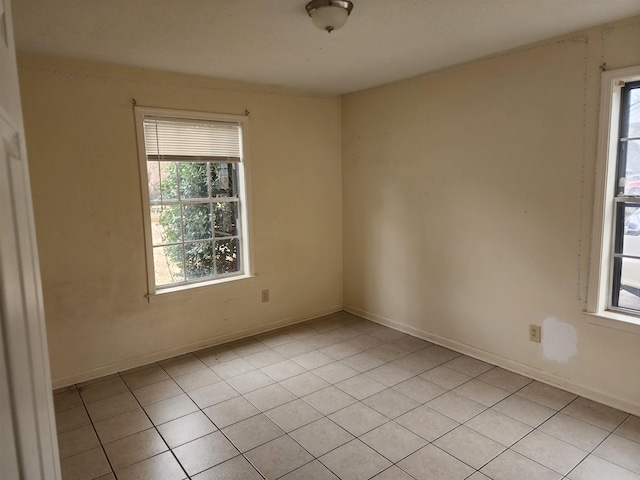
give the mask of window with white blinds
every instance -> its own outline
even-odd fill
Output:
[[[243,136],[242,123],[246,117],[235,117],[198,114],[142,108],[136,108],[143,188],[145,192],[145,211],[150,294],[246,275],[248,270],[245,176],[242,142]]]

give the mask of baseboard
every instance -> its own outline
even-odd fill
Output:
[[[255,327],[208,338],[177,347],[105,365],[71,375],[52,379],[52,388],[56,389],[97,378],[154,362],[164,360],[182,354],[263,333],[339,312],[343,310],[343,305],[336,305],[301,316],[291,317]]]
[[[636,415],[640,415],[640,405],[631,402],[585,386],[525,364],[488,352],[469,345],[436,335],[425,330],[405,325],[385,317],[346,304],[343,309],[348,312],[379,324],[384,325],[464,354],[536,380],[617,409]]]

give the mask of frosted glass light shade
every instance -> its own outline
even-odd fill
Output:
[[[347,10],[338,6],[326,5],[320,7],[313,11],[310,15],[315,26],[320,29],[330,31],[339,29],[345,24],[349,14]]]
[[[312,19],[314,25],[320,29],[329,32],[341,28],[345,23],[353,7],[352,1],[346,0],[311,0],[306,6],[307,12]]]

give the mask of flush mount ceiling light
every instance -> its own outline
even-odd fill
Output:
[[[344,0],[312,0],[306,5],[306,9],[314,24],[320,29],[329,32],[341,28],[345,23],[353,7],[352,1]]]

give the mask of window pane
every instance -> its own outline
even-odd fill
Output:
[[[189,240],[212,239],[211,205],[209,204],[191,204],[183,206],[184,235],[185,241]]]
[[[239,243],[238,238],[220,241],[216,241],[215,256],[216,265],[218,274],[230,273],[240,271],[240,264],[238,254],[239,249],[238,248]]]
[[[238,202],[220,202],[214,204],[215,220],[215,236],[220,237],[237,236]]]
[[[626,152],[625,175],[626,180],[625,185],[625,194],[634,195],[640,194],[640,141],[638,140],[628,141],[626,147]]]
[[[185,243],[185,254],[186,280],[192,280],[214,276],[213,243],[211,242]]]
[[[177,163],[179,175],[180,199],[200,199],[209,197],[207,182],[207,167],[206,163],[184,162]]]
[[[160,200],[161,196],[160,187],[160,170],[161,166],[159,162],[147,162],[147,166],[148,184],[150,199],[152,204]]]
[[[177,187],[176,168],[174,163],[160,162],[147,162],[148,181],[150,198],[152,204],[162,201],[177,199]]]
[[[153,249],[155,277],[156,285],[163,285],[185,281],[182,272],[182,248],[180,244],[179,246],[157,247]]]
[[[624,211],[624,218],[623,239],[622,239],[624,246],[616,249],[616,253],[621,253],[628,255],[640,256],[640,250],[637,242],[640,242],[640,205],[636,204],[623,204],[618,207]]]
[[[636,310],[640,310],[640,260],[627,258],[623,258],[622,262],[620,288],[619,307],[627,308]]]
[[[151,225],[153,245],[166,244],[182,242],[182,222],[179,205],[166,205],[151,207]]]
[[[236,166],[232,163],[210,163],[211,175],[212,197],[233,197],[237,196]]]

